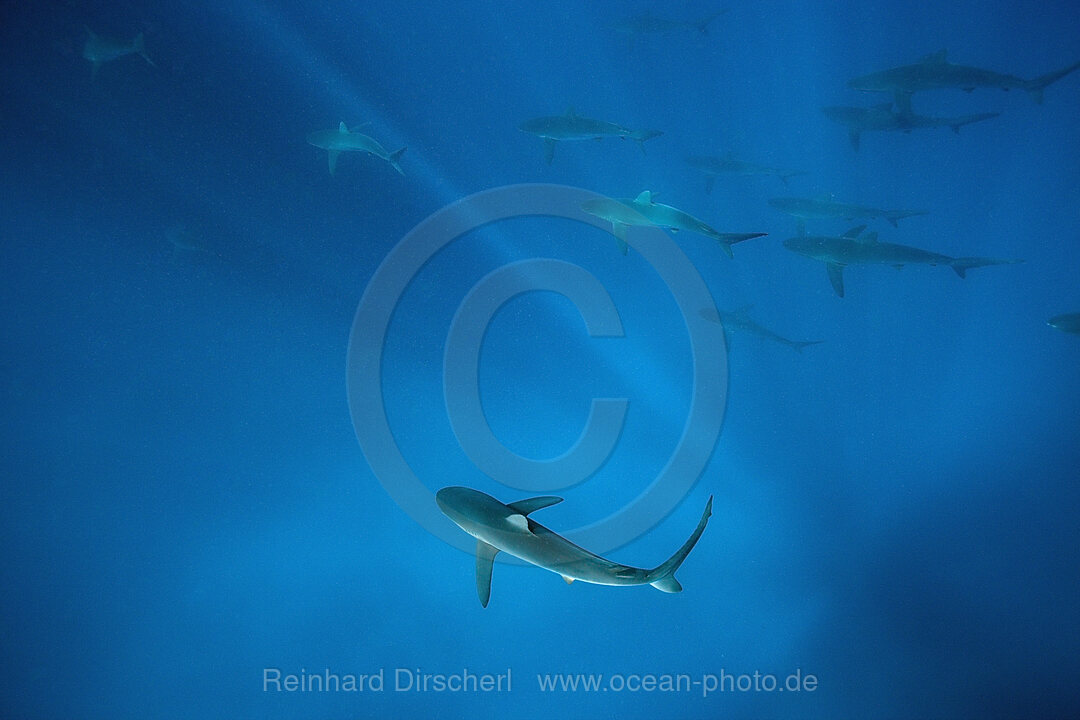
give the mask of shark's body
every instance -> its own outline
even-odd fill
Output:
[[[569,141],[592,140],[614,137],[631,139],[637,142],[644,154],[644,141],[662,135],[662,131],[648,130],[635,130],[610,122],[578,116],[571,107],[565,115],[536,118],[525,121],[518,126],[521,131],[540,137],[544,142],[545,159],[549,164],[553,160],[556,143],[560,141]]]
[[[818,344],[824,341],[794,341],[779,335],[757,323],[749,314],[749,307],[744,307],[732,311],[705,309],[700,311],[701,316],[709,321],[720,323],[728,334],[733,332],[760,337],[793,348],[800,353],[806,347]]]
[[[913,264],[944,265],[952,268],[959,277],[964,278],[967,270],[985,266],[1017,263],[1022,261],[975,257],[962,257],[958,258],[899,244],[878,242],[876,232],[864,233],[865,225],[850,229],[840,237],[802,235],[785,240],[784,246],[794,252],[825,263],[829,279],[836,294],[844,297],[843,268],[849,265],[888,265],[896,267]]]
[[[706,175],[706,192],[711,193],[716,178],[722,175],[753,175],[776,176],[786,185],[789,177],[805,174],[799,171],[793,171],[742,161],[728,155],[723,157],[705,156],[689,156],[685,158],[686,164]]]
[[[910,112],[898,112],[892,109],[893,102],[868,108],[835,106],[822,108],[823,113],[832,120],[847,127],[852,146],[857,151],[860,145],[860,133],[872,131],[887,131],[910,132],[916,129],[949,127],[957,134],[962,126],[996,117],[1000,113],[983,113],[950,118],[941,118],[917,115]]]
[[[336,130],[331,129],[313,132],[307,136],[307,142],[316,147],[327,150],[329,170],[331,174],[335,174],[338,157],[341,152],[364,152],[377,157],[386,161],[400,174],[405,175],[398,162],[406,147],[392,153],[388,152],[381,144],[372,138],[359,132],[350,132],[343,121]]]
[[[584,211],[613,223],[613,232],[620,243],[620,251],[627,253],[626,233],[628,226],[656,226],[676,231],[683,230],[707,236],[719,242],[727,255],[732,256],[731,245],[752,238],[763,236],[767,233],[744,233],[738,234],[720,233],[696,217],[674,207],[654,202],[650,191],[644,191],[635,198],[612,199],[606,198],[587,201],[581,206]]]
[[[494,557],[501,551],[562,576],[567,583],[577,580],[590,583],[615,586],[650,585],[665,592],[674,593],[683,589],[673,575],[702,535],[711,514],[712,500],[711,496],[695,531],[679,550],[661,565],[653,569],[636,568],[605,559],[578,546],[528,517],[531,512],[562,502],[562,498],[550,496],[532,498],[507,505],[480,491],[462,487],[448,487],[437,491],[436,501],[443,513],[466,532],[477,538],[476,583],[481,604],[486,607],[490,598],[490,588]]]
[[[648,12],[626,18],[616,22],[611,27],[616,32],[630,36],[657,35],[669,35],[675,33],[695,30],[703,34],[707,34],[709,25],[727,10],[721,10],[695,21],[686,21],[670,19],[655,16]]]
[[[770,199],[768,204],[779,210],[802,220],[839,219],[869,219],[882,218],[888,220],[893,226],[897,226],[898,220],[908,217],[929,214],[925,211],[888,210],[835,201],[825,198],[798,198],[787,197]]]
[[[894,94],[897,106],[903,111],[910,109],[910,97],[913,92],[935,89],[957,89],[971,91],[977,88],[1020,89],[1027,91],[1037,103],[1041,103],[1044,88],[1080,67],[1080,62],[1036,78],[1028,80],[1016,76],[974,67],[959,65],[948,62],[946,50],[942,50],[924,57],[912,64],[872,73],[849,81],[849,87],[859,90],[877,92],[888,92]]]
[[[156,66],[145,50],[143,33],[139,33],[132,41],[126,43],[117,41],[99,36],[86,27],[87,37],[81,56],[92,64],[92,77],[96,78],[99,69],[102,64],[130,55],[138,55],[152,66]]]
[[[1048,325],[1067,333],[1080,335],[1080,312],[1061,314],[1048,320]]]

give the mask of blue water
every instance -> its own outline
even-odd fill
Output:
[[[731,3],[704,35],[692,29],[627,38],[611,25],[651,9],[639,1],[580,4],[327,2],[103,3],[10,1],[0,4],[0,419],[3,423],[0,486],[0,717],[281,718],[425,717],[834,718],[1077,717],[1080,633],[1079,339],[1045,325],[1050,316],[1079,310],[1080,72],[1049,87],[1040,106],[1019,89],[916,93],[914,108],[925,115],[1002,114],[964,129],[865,134],[857,153],[822,105],[872,106],[890,98],[847,89],[846,80],[948,48],[951,61],[1031,78],[1080,60],[1076,3]],[[564,582],[540,569],[497,563],[490,607],[477,602],[471,557],[429,532],[392,499],[361,449],[346,393],[347,356],[354,313],[379,264],[412,228],[445,205],[475,192],[517,183],[557,184],[627,198],[647,189],[726,232],[768,232],[725,258],[711,239],[685,232],[673,236],[722,308],[749,306],[759,323],[788,338],[825,341],[800,353],[756,336],[729,334],[722,432],[696,485],[650,532],[604,554],[631,565],[655,567],[684,541],[713,495],[711,524],[679,572],[682,594]],[[670,291],[636,249],[623,258],[604,233],[563,219],[518,217],[467,233],[417,272],[391,320],[382,359],[385,412],[401,453],[427,489],[467,484],[508,502],[532,495],[487,478],[461,448],[447,414],[442,380],[446,331],[469,288],[504,264],[546,256],[584,267],[607,288],[623,319],[624,338],[590,338],[574,305],[554,293],[527,293],[507,303],[490,324],[480,357],[479,386],[493,434],[524,457],[553,458],[574,445],[594,397],[628,397],[626,422],[609,462],[534,517],[558,532],[589,525],[635,500],[663,468],[683,432],[693,390],[690,339]],[[972,270],[963,281],[945,267],[849,267],[846,298],[835,297],[821,264],[784,249],[797,224],[768,205],[771,196],[828,194],[870,206],[930,211],[898,225],[871,220],[881,239],[950,254],[1025,259],[1023,264]],[[632,141],[562,142],[547,166],[541,141],[516,129],[526,119],[569,109],[588,117],[665,131],[640,153]],[[344,153],[334,177],[306,134],[347,122],[403,155],[404,178],[378,158]],[[721,177],[710,195],[682,156],[729,152],[742,159],[806,171],[785,186],[775,177]],[[264,682],[268,673],[383,675],[382,690],[286,692]],[[397,690],[399,676],[511,673],[509,692]],[[142,32],[153,67],[135,54],[104,63],[92,80],[84,27],[124,42]],[[799,692],[706,688],[711,679],[757,674],[785,683],[796,672]],[[602,676],[597,691],[541,691],[538,677],[560,673]],[[699,1],[651,8],[656,17],[699,19],[715,7]],[[635,689],[649,675],[694,683],[677,691]],[[840,234],[857,221],[810,221],[813,233]]]

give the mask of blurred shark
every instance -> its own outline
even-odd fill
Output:
[[[581,205],[584,211],[612,223],[613,233],[617,238],[620,251],[625,255],[627,251],[626,234],[628,226],[647,226],[654,225],[674,231],[684,230],[704,235],[717,241],[728,256],[733,257],[731,245],[746,240],[766,235],[766,233],[720,233],[692,215],[671,206],[653,202],[653,194],[649,191],[644,191],[633,199],[620,199],[602,198],[587,201]]]
[[[801,353],[804,348],[813,345],[822,343],[824,341],[795,341],[785,338],[758,324],[749,314],[750,305],[730,312],[719,309],[708,308],[700,310],[700,315],[708,321],[721,324],[727,333],[737,332],[764,338],[792,348]]]
[[[578,116],[571,107],[564,115],[536,118],[525,121],[518,126],[521,131],[543,138],[545,158],[548,163],[552,162],[557,141],[600,139],[608,137],[630,138],[637,142],[643,153],[645,141],[663,134],[660,130],[633,130],[614,123]]]
[[[1023,261],[974,257],[956,258],[904,245],[879,242],[875,232],[862,234],[866,226],[862,225],[851,229],[839,237],[802,235],[784,240],[784,246],[794,252],[825,263],[829,279],[838,297],[844,297],[843,267],[854,264],[877,264],[890,265],[898,268],[908,264],[945,265],[951,267],[959,277],[964,278],[967,270],[986,266],[1018,263]]]
[[[905,112],[910,110],[910,97],[913,92],[924,90],[950,88],[971,91],[977,88],[1021,89],[1027,91],[1036,103],[1041,103],[1044,89],[1051,84],[1080,68],[1080,62],[1030,80],[983,69],[949,63],[946,49],[925,56],[913,64],[880,71],[850,80],[848,86],[857,90],[893,93],[899,110]]]
[[[731,175],[759,175],[776,176],[787,186],[789,177],[806,174],[800,171],[793,171],[751,163],[735,159],[729,153],[722,157],[706,156],[689,156],[685,158],[686,164],[706,175],[705,193],[711,193],[714,183],[718,176],[726,174]]]
[[[779,210],[802,220],[815,219],[866,219],[883,218],[887,220],[895,227],[900,219],[928,214],[927,211],[886,210],[831,200],[827,197],[813,198],[802,198],[784,197],[770,199],[768,204]]]
[[[307,136],[307,142],[316,147],[327,150],[330,175],[335,174],[338,157],[341,152],[355,151],[368,153],[386,161],[399,173],[404,176],[404,172],[398,162],[400,158],[407,148],[404,147],[390,154],[382,145],[372,138],[356,131],[368,126],[367,122],[350,132],[343,121],[336,130],[331,129],[313,132]]]
[[[700,538],[711,515],[712,501],[710,497],[699,523],[689,539],[665,562],[653,569],[638,568],[624,565],[605,559],[578,546],[528,517],[532,512],[562,502],[562,498],[551,496],[535,497],[506,505],[481,491],[463,487],[446,487],[436,492],[436,502],[445,515],[467,533],[477,538],[476,565],[476,587],[482,607],[487,607],[490,597],[494,557],[501,551],[559,575],[569,584],[575,580],[608,586],[650,585],[664,592],[675,593],[682,591],[682,587],[674,575]]]
[[[983,113],[950,118],[940,118],[917,115],[910,112],[897,112],[892,109],[892,102],[867,108],[835,106],[822,108],[823,113],[830,119],[847,127],[852,147],[858,152],[860,145],[860,133],[871,131],[898,131],[908,133],[915,129],[948,127],[958,134],[962,126],[997,117],[1001,113]]]
[[[1080,312],[1073,312],[1060,315],[1050,318],[1047,323],[1050,326],[1067,333],[1080,335]]]
[[[152,66],[157,67],[145,51],[144,42],[144,34],[138,33],[130,43],[120,42],[99,36],[87,27],[86,30],[88,36],[83,48],[82,57],[92,63],[92,78],[95,80],[100,66],[105,63],[129,55],[138,55]]]
[[[725,13],[727,9],[722,9],[695,21],[685,21],[668,19],[654,16],[649,11],[614,22],[611,27],[616,32],[630,36],[655,35],[666,35],[689,30],[695,30],[703,34],[708,34],[708,27],[716,18]]]

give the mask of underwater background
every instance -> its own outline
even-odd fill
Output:
[[[953,133],[948,128],[863,133],[858,151],[822,106],[878,106],[892,97],[848,88],[848,80],[947,49],[949,61],[1032,79],[1080,60],[1080,6],[1071,2],[727,2],[703,31],[693,24],[722,8],[711,3],[115,2],[0,1],[0,443],[0,713],[3,717],[446,718],[505,715],[642,718],[1060,718],[1080,716],[1080,443],[1080,338],[1046,325],[1050,317],[1080,310],[1080,72],[1050,85],[1040,105],[1021,89],[916,92],[914,110],[938,117],[1001,113]],[[683,231],[673,236],[723,309],[748,308],[757,322],[787,339],[823,341],[801,351],[750,333],[729,332],[723,429],[704,472],[679,506],[638,539],[602,554],[633,566],[655,567],[686,539],[711,495],[714,517],[679,573],[682,594],[573,583],[533,567],[496,563],[490,606],[477,602],[473,558],[427,531],[390,498],[359,445],[346,390],[347,353],[356,306],[384,257],[424,218],[468,194],[515,183],[554,183],[629,199],[646,189],[724,232],[766,232],[724,254],[712,239]],[[501,308],[485,335],[478,380],[492,432],[524,457],[554,458],[575,443],[595,396],[630,399],[620,442],[605,466],[535,518],[557,532],[607,517],[639,495],[664,465],[683,431],[694,383],[686,325],[664,284],[635,249],[623,257],[603,232],[561,220],[524,217],[465,234],[422,267],[393,314],[382,358],[384,403],[400,451],[428,489],[467,484],[508,502],[529,496],[486,477],[463,452],[447,417],[442,379],[446,331],[461,300],[485,274],[515,261],[551,256],[584,267],[607,287],[624,321],[625,338],[590,338],[571,302],[553,293],[522,294]],[[957,276],[947,267],[848,267],[845,298],[835,295],[822,264],[785,249],[798,224],[767,201],[786,195],[929,213],[899,221],[806,220],[808,232],[835,236],[866,222],[882,239],[945,254],[1025,260]],[[639,148],[632,140],[560,141],[549,165],[541,141],[517,126],[566,112],[663,133]],[[343,122],[398,150],[404,177],[379,157],[345,152],[331,176],[326,153],[304,138]],[[710,193],[687,155],[725,155],[805,174],[718,177]],[[277,689],[266,670],[295,675],[383,675],[360,692]],[[508,674],[509,691],[400,688],[399,676]],[[93,64],[83,57],[90,36],[127,43],[141,32],[146,50]],[[798,679],[799,691],[708,687],[709,678],[755,676]],[[689,688],[644,689],[644,676],[688,678]],[[580,675],[600,678],[595,689],[564,684]]]

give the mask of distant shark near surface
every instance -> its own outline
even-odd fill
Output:
[[[789,347],[801,353],[804,348],[824,342],[822,341],[794,341],[777,334],[757,323],[749,314],[751,308],[748,306],[731,311],[710,308],[701,310],[700,315],[708,321],[721,324],[727,333],[740,333],[760,337]]]
[[[564,115],[535,118],[519,124],[520,131],[540,137],[544,142],[545,160],[550,164],[553,160],[556,143],[560,141],[574,141],[600,139],[611,137],[629,138],[637,142],[644,154],[644,142],[663,134],[660,130],[635,130],[610,122],[579,116],[571,107]]]
[[[652,35],[665,35],[690,30],[695,30],[703,34],[707,34],[709,25],[717,18],[726,12],[725,8],[694,21],[675,20],[655,16],[648,12],[629,17],[615,22],[611,26],[615,32],[631,36]]]
[[[818,198],[805,198],[784,197],[770,199],[769,203],[772,207],[802,220],[819,219],[869,219],[884,218],[895,227],[900,219],[929,214],[925,211],[887,210],[836,201],[826,197]]]
[[[715,180],[722,175],[764,175],[778,177],[786,187],[788,178],[804,174],[804,172],[788,170],[738,160],[728,154],[722,157],[692,155],[685,158],[686,164],[702,173],[706,176],[706,193],[711,193]]]
[[[96,78],[101,65],[116,59],[130,55],[138,55],[152,66],[157,67],[145,50],[143,33],[137,34],[132,41],[126,43],[113,40],[99,36],[86,27],[87,37],[81,56],[92,64],[92,78]]]
[[[619,564],[601,557],[578,546],[528,517],[532,512],[562,502],[562,498],[551,496],[535,497],[506,505],[481,491],[463,487],[446,487],[436,493],[436,502],[443,513],[463,530],[477,539],[476,562],[476,586],[481,605],[486,608],[489,602],[494,559],[499,552],[505,552],[527,562],[560,575],[568,584],[576,580],[595,584],[615,586],[649,585],[668,593],[680,592],[683,588],[674,575],[700,538],[711,515],[712,497],[708,502],[697,527],[688,540],[665,562],[653,569],[645,569]]]
[[[855,264],[877,264],[898,267],[911,264],[942,265],[951,267],[959,277],[964,278],[967,270],[987,266],[1023,262],[1019,260],[973,257],[952,257],[904,245],[879,242],[875,232],[864,233],[865,226],[858,226],[837,237],[802,235],[784,240],[784,246],[794,252],[825,263],[829,279],[837,296],[844,297],[843,268]]]
[[[971,91],[977,88],[1020,89],[1027,91],[1037,103],[1041,103],[1044,89],[1051,84],[1080,68],[1080,62],[1030,80],[979,68],[948,63],[946,50],[942,50],[919,59],[916,63],[873,73],[853,79],[848,84],[851,88],[865,91],[894,93],[898,110],[902,112],[910,110],[910,97],[913,92],[934,89],[956,89]]]
[[[897,112],[892,109],[893,102],[867,108],[835,106],[822,108],[823,113],[830,119],[847,127],[851,143],[855,151],[860,150],[860,133],[872,131],[887,131],[910,132],[916,129],[949,127],[957,134],[962,126],[997,117],[1000,113],[984,113],[948,118],[922,116],[909,112]]]
[[[313,132],[307,136],[307,142],[316,147],[327,150],[329,170],[331,174],[335,174],[338,157],[341,152],[364,152],[377,157],[386,161],[401,175],[405,174],[398,161],[407,148],[403,147],[392,153],[388,152],[382,145],[372,138],[359,132],[349,131],[343,121],[336,130],[331,129]]]
[[[766,233],[720,233],[699,219],[677,208],[655,202],[651,191],[644,191],[633,199],[619,199],[603,198],[587,201],[581,206],[584,211],[612,223],[614,234],[619,242],[620,251],[625,255],[628,249],[626,242],[626,234],[628,226],[646,226],[653,225],[675,231],[683,230],[707,236],[719,242],[723,250],[729,257],[733,256],[731,245],[746,240],[766,235]]]
[[[1058,315],[1049,319],[1047,323],[1050,326],[1067,333],[1080,335],[1080,312],[1075,312]]]

